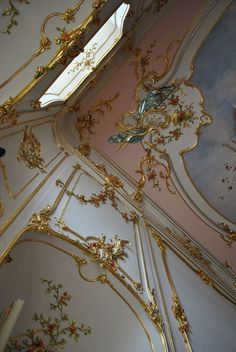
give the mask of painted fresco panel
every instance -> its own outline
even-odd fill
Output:
[[[195,72],[192,80],[193,84],[199,87],[204,95],[205,102],[205,110],[213,117],[213,123],[209,126],[201,130],[200,140],[196,148],[185,154],[185,161],[188,173],[196,187],[209,203],[220,213],[232,221],[236,222],[236,209],[235,205],[236,197],[236,57],[236,4],[234,1],[208,36],[200,50],[195,61]]]

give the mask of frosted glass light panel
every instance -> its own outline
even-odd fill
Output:
[[[41,103],[41,108],[53,102],[60,101],[64,101],[74,92],[96,67],[122,37],[124,21],[128,12],[130,5],[123,3],[107,21],[87,44],[84,49],[84,52],[79,54],[66,68],[39,100]]]

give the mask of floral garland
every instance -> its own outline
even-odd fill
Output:
[[[104,205],[110,202],[110,205],[120,213],[122,217],[127,223],[132,222],[135,224],[137,224],[139,220],[139,215],[134,211],[129,212],[131,213],[121,211],[118,207],[118,203],[119,199],[115,196],[115,187],[123,187],[122,183],[117,177],[112,175],[108,175],[107,180],[103,186],[103,190],[98,193],[99,194],[93,193],[89,198],[82,194],[77,194],[73,191],[67,190],[66,191],[67,196],[71,197],[75,197],[78,202],[82,205],[90,204],[97,208],[104,204]],[[64,184],[60,179],[56,180],[56,185],[63,188]]]
[[[91,334],[91,328],[81,324],[79,327],[74,319],[73,321],[64,310],[67,306],[72,297],[67,291],[61,292],[63,285],[59,284],[55,284],[52,280],[41,279],[41,282],[46,285],[46,293],[52,296],[54,300],[50,305],[49,309],[57,313],[57,317],[46,316],[40,312],[40,314],[36,313],[33,316],[33,320],[39,324],[40,328],[38,329],[29,329],[24,333],[11,338],[6,348],[5,352],[12,352],[16,351],[25,352],[54,352],[64,350],[67,342],[66,338],[73,338],[77,343],[80,336],[80,332],[86,335]]]

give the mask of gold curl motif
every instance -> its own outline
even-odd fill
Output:
[[[61,17],[66,23],[70,23],[74,18],[74,15],[78,12],[84,1],[85,0],[81,0],[72,8],[67,10],[63,13],[57,12],[58,13],[53,13],[47,16],[44,20],[40,28],[40,43],[39,47],[33,55],[20,67],[6,80],[2,83],[0,85],[0,89],[1,89],[14,79],[17,75],[21,72],[37,57],[42,54],[45,50],[50,48],[51,44],[51,43],[50,39],[46,36],[45,31],[45,29],[46,25],[51,18],[56,17]]]
[[[98,1],[94,1],[92,6],[93,8],[92,12],[83,22],[80,26],[70,31],[66,32],[66,40],[62,40],[60,47],[57,51],[54,57],[50,60],[46,66],[39,66],[37,69],[33,80],[22,89],[15,97],[11,97],[8,101],[0,106],[0,123],[10,122],[15,123],[18,114],[13,106],[38,82],[38,80],[51,69],[54,69],[57,63],[64,63],[68,59],[74,58],[75,50],[74,46],[76,43],[76,53],[79,54],[84,47],[84,35],[89,25],[93,22],[98,26],[98,14],[101,9],[107,0],[100,0]],[[2,89],[27,67],[31,62],[45,51],[51,47],[51,41],[45,33],[45,27],[49,20],[54,17],[59,17],[67,23],[69,23],[74,20],[74,16],[80,9],[85,0],[80,0],[74,7],[63,12],[52,13],[45,18],[40,29],[40,40],[39,47],[25,63],[21,66],[6,80],[0,84],[0,89]]]
[[[137,183],[137,190],[133,196],[138,203],[142,203],[142,197],[143,189],[147,181],[151,182],[153,186],[159,190],[161,189],[159,180],[165,180],[166,187],[173,195],[175,193],[171,178],[171,167],[170,158],[165,146],[170,143],[178,141],[182,136],[185,129],[193,125],[197,119],[201,125],[206,122],[201,115],[200,117],[194,112],[194,103],[186,104],[183,98],[188,85],[182,80],[176,80],[165,86],[158,86],[159,82],[167,73],[172,63],[172,51],[176,49],[176,43],[179,47],[180,40],[174,40],[168,47],[165,55],[157,55],[155,60],[165,62],[160,73],[158,73],[148,69],[156,42],[152,42],[144,54],[140,48],[133,48],[132,43],[128,43],[129,48],[135,57],[134,70],[137,79],[136,90],[136,100],[137,106],[136,110],[124,113],[120,119],[114,125],[119,134],[110,137],[108,142],[120,144],[118,149],[123,149],[130,143],[140,143],[144,150],[145,154],[141,159],[137,173],[140,177]]]

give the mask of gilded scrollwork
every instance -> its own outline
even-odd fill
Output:
[[[45,172],[45,164],[44,160],[42,156],[41,147],[41,145],[37,137],[33,134],[32,129],[27,126],[26,125],[24,132],[17,154],[17,158],[19,161],[22,160],[24,161],[25,165],[31,169],[38,168],[41,172]]]
[[[126,112],[115,125],[115,129],[119,132],[109,138],[109,142],[119,144],[119,148],[123,149],[129,144],[139,143],[145,152],[140,161],[139,167],[136,171],[139,176],[137,184],[137,192],[133,195],[139,204],[142,200],[142,191],[147,181],[151,182],[153,186],[159,190],[161,189],[160,180],[164,181],[168,190],[174,194],[175,192],[172,185],[171,179],[170,144],[180,145],[185,134],[185,130],[191,128],[197,129],[199,125],[210,123],[210,117],[202,112],[201,105],[193,101],[188,103],[185,97],[191,93],[194,88],[183,80],[176,80],[164,85],[159,83],[169,70],[171,63],[171,53],[175,43],[179,44],[179,40],[174,40],[168,48],[166,55],[159,55],[155,58],[165,64],[162,72],[155,72],[148,68],[154,54],[155,41],[151,44],[144,54],[140,48],[134,48],[131,42],[129,47],[135,57],[134,68],[137,80],[136,91],[136,98],[137,108],[132,112]]]
[[[89,144],[91,135],[95,134],[94,129],[95,125],[99,123],[99,119],[94,118],[96,115],[105,116],[105,109],[110,112],[112,108],[112,102],[118,98],[119,94],[118,93],[108,99],[102,100],[97,103],[84,113],[80,113],[80,108],[78,104],[76,104],[70,108],[71,111],[76,112],[75,121],[75,128],[79,135],[80,141],[80,145],[78,149],[83,155],[87,156],[89,153],[91,148],[90,143]]]
[[[203,270],[197,270],[196,272],[199,277],[201,278],[204,283],[211,287],[215,287],[214,286],[213,280],[208,276],[210,275],[206,274]]]
[[[51,69],[54,69],[56,64],[66,64],[68,59],[70,60],[76,56],[83,50],[84,46],[84,37],[85,33],[88,29],[89,24],[94,23],[98,26],[100,21],[99,13],[103,6],[105,2],[104,0],[93,2],[92,6],[93,8],[91,13],[89,17],[85,19],[82,25],[71,30],[67,32],[66,31],[67,39],[61,43],[60,48],[53,60],[44,66],[40,66],[36,71],[34,79],[40,78],[43,74],[47,72]],[[13,73],[10,77],[0,84],[0,90],[4,87],[10,82],[28,66],[39,56],[47,50],[51,48],[51,41],[46,33],[46,27],[49,21],[54,17],[58,17],[68,24],[75,20],[75,16],[79,11],[85,0],[81,0],[73,7],[68,9],[64,12],[57,12],[51,13],[45,18],[41,24],[40,29],[40,37],[38,49],[32,54],[30,58]],[[21,95],[25,93],[30,89],[26,86],[23,91]],[[17,96],[13,99],[15,104],[18,101],[19,97]],[[28,0],[16,0],[19,2],[28,2]],[[31,81],[31,87],[37,82]]]
[[[140,162],[139,168],[137,172],[140,176],[138,183],[138,188],[142,189],[147,180],[160,190],[159,178],[164,179],[167,187],[171,193],[174,193],[170,186],[170,162],[168,153],[165,146],[173,142],[178,142],[183,135],[185,129],[193,125],[198,118],[194,110],[193,104],[185,104],[183,97],[186,93],[186,86],[184,82],[179,82],[175,81],[167,86],[163,86],[159,88],[149,90],[145,98],[139,101],[138,111],[133,114],[130,113],[123,116],[122,120],[116,124],[119,134],[111,136],[108,140],[112,143],[119,143],[121,148],[126,147],[128,143],[141,143],[145,153]]]
[[[89,241],[87,245],[89,249],[92,253],[95,262],[100,261],[110,266],[114,269],[118,268],[117,267],[117,261],[120,260],[124,261],[128,256],[127,251],[126,253],[126,248],[129,243],[129,241],[120,239],[117,235],[115,236],[114,240],[110,240],[110,242],[106,242],[106,237],[104,234],[102,237],[97,239],[98,240]]]
[[[149,315],[151,319],[155,324],[159,324],[162,325],[163,323],[162,317],[158,306],[157,303],[155,296],[155,291],[153,288],[150,292],[150,299],[148,303],[146,305],[144,309],[148,315]]]
[[[8,123],[13,125],[17,123],[17,120],[18,114],[12,103],[12,102],[11,98],[8,102],[3,105],[0,106],[0,124],[4,124]]]
[[[182,235],[178,234],[175,230],[167,228],[166,227],[166,231],[174,237],[178,242],[182,244],[184,248],[188,251],[191,256],[196,259],[200,262],[206,267],[210,269],[211,269],[211,264],[209,260],[205,258],[200,248],[194,244],[193,244],[191,240],[184,235]]]
[[[229,247],[233,246],[232,245],[236,240],[236,231],[232,230],[229,226],[230,225],[223,223],[225,222],[220,222],[222,223],[218,223],[218,226],[227,234],[220,234],[220,237],[226,242]]]
[[[179,296],[174,295],[172,299],[173,304],[172,305],[172,311],[174,316],[179,323],[179,330],[184,337],[184,339],[186,343],[188,342],[187,338],[186,338],[189,333],[189,323],[188,323],[186,315],[178,297]]]
[[[35,228],[40,231],[42,231],[49,226],[49,224],[51,220],[50,213],[51,215],[51,206],[49,205],[43,209],[38,213],[33,213],[33,214],[30,219],[28,225],[31,227]]]

